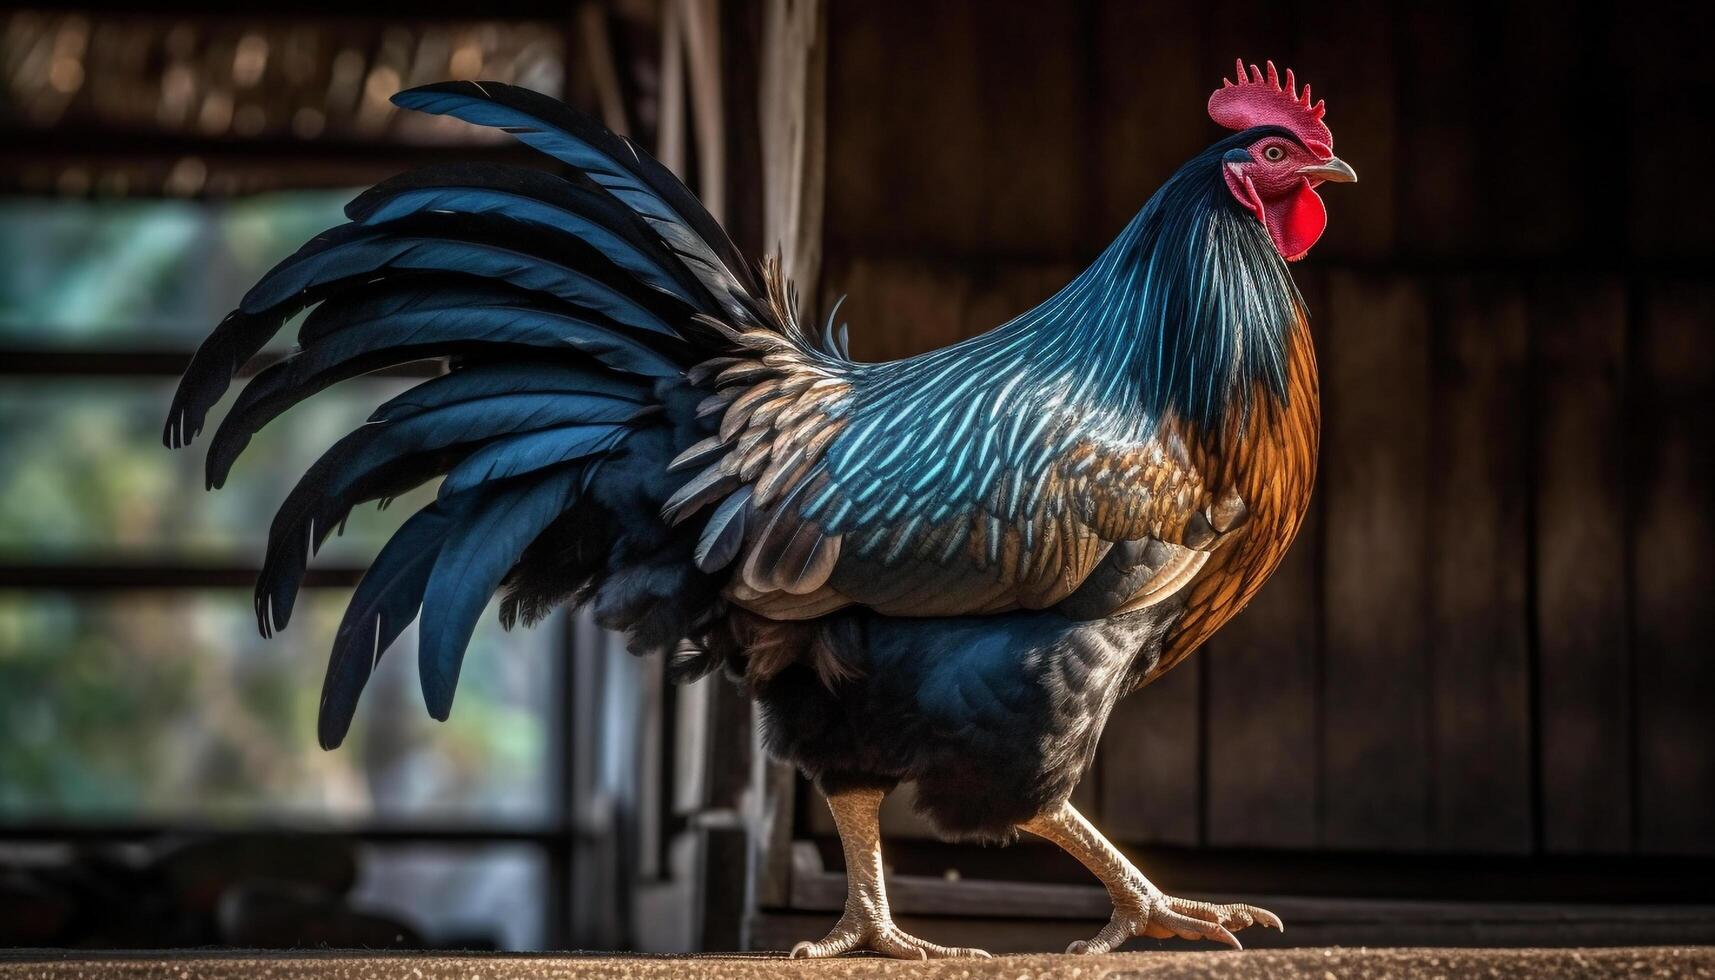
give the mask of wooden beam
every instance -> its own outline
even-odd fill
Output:
[[[1580,282],[1557,277],[1538,285],[1531,328],[1540,419],[1535,444],[1535,618],[1538,641],[1538,730],[1541,788],[1541,846],[1550,853],[1625,853],[1632,842],[1631,653],[1628,620],[1625,430],[1626,309],[1624,288],[1619,282]]]
[[[1428,595],[1431,654],[1433,810],[1430,815],[1431,847],[1448,850],[1529,852],[1533,846],[1532,704],[1528,598],[1531,405],[1526,309],[1522,292],[1501,281],[1459,279],[1438,289],[1434,332],[1432,426],[1433,491],[1429,495]]]
[[[783,271],[798,290],[798,316],[815,316],[815,289],[821,270],[825,156],[826,18],[823,0],[767,0],[764,12],[759,114],[762,144],[764,252],[779,250]]]
[[[1630,552],[1635,599],[1634,632],[1637,814],[1635,828],[1638,849],[1657,854],[1715,854],[1715,753],[1711,752],[1711,705],[1715,705],[1715,658],[1710,655],[1710,637],[1715,634],[1715,576],[1709,551],[1715,539],[1715,516],[1710,513],[1710,488],[1715,485],[1715,420],[1708,403],[1715,379],[1715,289],[1701,284],[1652,288],[1643,303],[1633,364],[1637,394],[1631,419],[1632,469],[1636,488]]]
[[[1337,275],[1330,278],[1327,348],[1323,380],[1325,393],[1324,498],[1326,643],[1323,657],[1322,808],[1319,845],[1366,849],[1412,849],[1427,845],[1430,802],[1430,675],[1426,622],[1427,512],[1432,475],[1430,456],[1428,310],[1421,286],[1404,278]]]

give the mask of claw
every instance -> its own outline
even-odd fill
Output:
[[[1108,924],[1093,939],[1074,942],[1066,949],[1070,954],[1104,953],[1115,949],[1134,936],[1216,941],[1236,949],[1244,949],[1234,932],[1256,923],[1284,931],[1280,919],[1268,910],[1242,904],[1216,905],[1158,894],[1118,906]]]
[[[1203,938],[1212,939],[1223,943],[1234,949],[1243,950],[1242,944],[1232,932],[1223,926],[1217,924],[1213,926],[1212,934],[1206,934]]]
[[[1160,892],[1069,803],[1061,803],[1019,826],[1060,846],[1094,873],[1107,888],[1115,903],[1111,918],[1092,940],[1074,942],[1066,949],[1070,954],[1107,953],[1135,936],[1215,940],[1236,949],[1244,948],[1232,931],[1257,923],[1284,930],[1279,918],[1266,910],[1243,904],[1218,905],[1176,898]]]

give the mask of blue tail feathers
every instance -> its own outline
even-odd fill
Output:
[[[287,625],[309,558],[357,506],[442,477],[436,500],[407,520],[379,553],[353,595],[334,641],[321,706],[319,741],[331,749],[346,737],[362,689],[381,655],[420,614],[419,667],[426,705],[437,719],[449,713],[463,655],[477,619],[499,589],[510,589],[527,618],[568,595],[586,598],[623,628],[633,616],[674,623],[697,621],[717,590],[695,581],[696,529],[675,529],[659,518],[661,506],[684,482],[666,463],[713,429],[692,410],[700,399],[684,372],[717,352],[719,338],[699,317],[757,324],[765,315],[752,270],[717,223],[671,173],[627,142],[551,99],[505,85],[461,82],[417,88],[394,97],[399,106],[502,129],[571,168],[563,173],[481,165],[438,166],[383,182],[348,205],[349,222],[316,237],[265,275],[202,345],[178,387],[163,436],[169,447],[192,442],[235,377],[291,317],[308,308],[293,354],[255,374],[209,443],[207,484],[221,486],[253,435],[296,403],[344,379],[413,361],[444,358],[449,370],[391,400],[311,466],[277,512],[255,598],[259,626],[265,634]],[[729,550],[744,521],[734,505],[702,552]]]

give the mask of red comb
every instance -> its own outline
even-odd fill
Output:
[[[1250,66],[1248,77],[1243,60],[1236,61],[1237,82],[1223,79],[1223,86],[1212,94],[1208,103],[1208,112],[1215,122],[1234,131],[1265,125],[1281,126],[1291,131],[1313,151],[1332,154],[1332,134],[1322,119],[1325,113],[1325,104],[1321,99],[1312,104],[1310,86],[1306,82],[1300,96],[1292,70],[1287,70],[1283,86],[1272,61],[1266,63],[1266,75],[1254,65]]]

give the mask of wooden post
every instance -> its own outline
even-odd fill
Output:
[[[813,315],[815,286],[820,273],[824,182],[826,39],[826,22],[821,0],[769,0],[764,9],[759,111],[762,152],[764,251],[780,250],[783,272],[798,288],[799,316]]]

